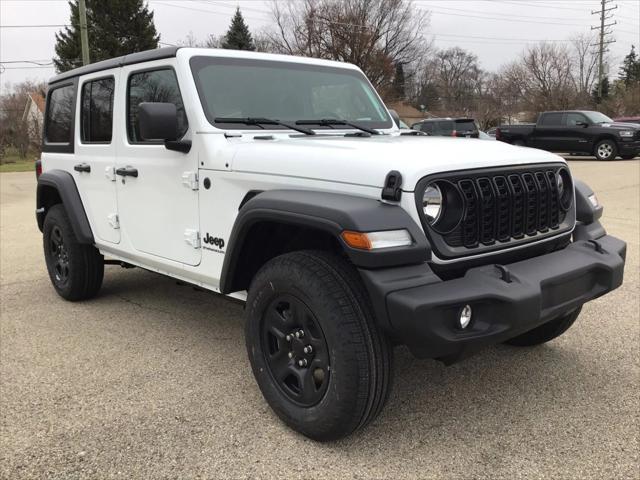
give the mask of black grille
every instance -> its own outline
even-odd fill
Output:
[[[526,235],[533,236],[558,229],[564,217],[560,204],[556,179],[557,168],[548,167],[508,173],[474,175],[469,177],[461,176],[448,179],[458,186],[465,203],[465,213],[458,227],[443,236],[444,241],[451,247],[464,247],[472,249],[483,245],[487,246],[522,238]]]

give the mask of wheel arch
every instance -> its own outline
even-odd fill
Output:
[[[610,133],[601,133],[593,140],[592,149],[592,153],[595,154],[595,151],[598,144],[600,142],[603,140],[609,140],[613,141],[616,146],[617,149],[618,147],[618,141],[614,134]]]
[[[51,170],[41,174],[38,179],[36,197],[36,216],[39,229],[43,231],[44,220],[49,209],[56,204],[63,204],[78,242],[84,244],[94,244],[94,237],[88,219],[73,176],[69,173],[63,170]]]
[[[273,190],[256,194],[241,207],[237,217],[229,241],[221,273],[220,292],[227,293],[248,289],[252,278],[262,265],[275,256],[297,250],[314,249],[329,251],[344,256],[357,267],[370,268],[420,263],[426,261],[430,250],[423,232],[408,214],[400,206],[387,204],[374,199],[341,194],[292,190]],[[364,232],[396,229],[408,229],[414,241],[412,246],[385,249],[380,251],[364,251],[351,248],[342,239],[341,234],[345,229]]]

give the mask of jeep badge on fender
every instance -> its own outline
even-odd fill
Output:
[[[582,305],[622,285],[626,243],[608,234],[600,223],[602,207],[589,187],[573,177],[566,162],[556,154],[502,143],[411,135],[400,129],[363,72],[354,65],[332,61],[231,50],[167,47],[103,61],[59,74],[50,81],[47,96],[36,214],[44,245],[44,256],[52,285],[62,298],[76,302],[96,296],[101,287],[105,262],[146,268],[246,302],[245,339],[250,365],[265,400],[288,426],[319,442],[342,438],[373,421],[383,408],[391,387],[394,345],[405,344],[415,356],[452,364],[492,344],[538,345],[562,335],[578,318]]]

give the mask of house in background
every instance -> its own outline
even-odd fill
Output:
[[[396,111],[401,119],[409,126],[413,124],[430,116],[427,112],[423,113],[409,104],[408,103],[399,101],[400,102],[391,102],[387,103],[387,107]]]
[[[22,118],[22,122],[26,125],[30,145],[38,146],[41,144],[43,123],[45,106],[45,98],[43,94],[38,92],[28,93],[27,100]]]

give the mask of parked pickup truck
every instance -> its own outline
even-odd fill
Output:
[[[515,145],[532,147],[555,152],[580,153],[593,155],[599,160],[612,160],[619,156],[624,159],[631,159],[640,154],[640,125],[629,123],[618,123],[601,113],[593,111],[552,111],[540,113],[536,124],[508,125],[500,126],[496,132],[496,139]]]

